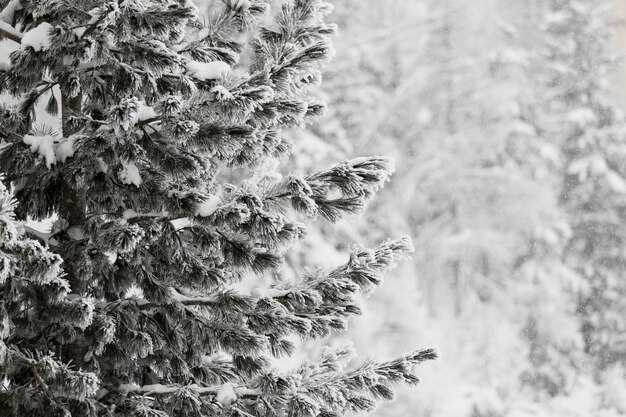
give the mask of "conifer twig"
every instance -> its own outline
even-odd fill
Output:
[[[131,394],[154,397],[161,397],[174,394],[179,390],[183,388],[189,389],[195,394],[200,396],[215,395],[222,389],[222,386],[201,387],[196,385],[191,385],[186,387],[175,385],[166,385],[158,384],[141,386],[135,386],[131,384],[123,384],[116,388],[115,391],[126,394]],[[239,398],[254,398],[258,397],[259,393],[246,387],[233,387],[233,389]]]
[[[6,38],[20,44],[22,40],[23,34],[22,34],[7,23],[0,19],[0,38]]]

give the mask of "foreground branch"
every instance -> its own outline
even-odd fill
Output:
[[[11,40],[21,45],[23,34],[15,29],[11,25],[4,21],[0,19],[0,38],[6,38]]]

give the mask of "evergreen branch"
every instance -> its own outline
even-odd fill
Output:
[[[211,306],[215,304],[218,300],[218,296],[213,296],[211,297],[185,297],[184,299],[180,299],[174,300],[177,302],[185,306]],[[161,308],[166,306],[166,304],[161,304],[147,301],[142,299],[137,299],[137,305],[140,310],[148,310],[157,308]]]
[[[33,359],[30,359],[20,352],[12,352],[16,353],[20,360],[25,363],[28,368],[46,396],[53,402],[58,405],[59,403],[56,397],[50,392],[50,388],[46,383],[39,373],[37,369],[37,365],[39,365],[39,362]]]
[[[248,300],[254,300],[253,296],[242,295],[229,291],[225,291],[207,296],[186,296],[177,292],[173,287],[169,288],[171,300],[186,306],[214,306],[218,304],[222,301],[228,303],[229,299],[236,298],[236,301],[243,303],[251,310],[255,304]],[[102,309],[109,311],[112,309],[129,305],[135,305],[141,311],[166,307],[171,304],[154,302],[141,298],[128,298],[100,305]],[[276,297],[280,296],[282,292],[276,292]],[[229,298],[224,300],[224,297]]]
[[[379,376],[390,382],[408,382],[413,384],[419,382],[414,379],[410,373],[412,367],[427,361],[437,359],[440,355],[437,348],[429,348],[406,354],[399,358],[388,362],[378,363],[367,363],[351,371],[345,373],[337,380],[333,374],[327,378],[316,380],[307,388],[321,387],[331,384],[345,385],[362,389],[372,389],[371,382],[378,380]]]
[[[52,399],[56,403],[56,399],[51,394],[48,386],[40,375],[36,367],[36,362],[34,363],[28,363],[28,366],[32,373],[35,378],[48,398]]]
[[[229,383],[217,386],[201,387],[195,384],[187,385],[189,386],[169,385],[155,384],[151,385],[137,386],[133,384],[123,384],[114,389],[115,392],[126,395],[130,394],[151,397],[163,397],[175,394],[182,389],[187,389],[199,396],[216,396],[225,388],[231,387],[238,398],[244,398],[253,399],[259,396],[258,392],[242,386],[238,387],[234,387]],[[111,392],[105,392],[102,397],[110,396]]]
[[[359,289],[367,293],[382,281],[382,274],[387,270],[393,267],[395,261],[407,257],[414,249],[409,238],[405,236],[394,241],[384,242],[375,249],[358,249],[351,254],[350,259],[347,263],[325,274],[321,273],[306,278],[302,285],[294,288],[281,290],[275,293],[275,298],[286,306],[294,313],[309,313],[317,306],[327,303],[332,305],[340,294],[341,299],[347,295],[353,293]]]
[[[103,11],[97,19],[92,24],[88,26],[80,37],[80,39],[84,39],[86,37],[92,34],[96,31],[98,27],[106,18],[107,14],[106,10],[103,10]]]
[[[142,214],[137,216],[126,219],[128,224],[134,224],[146,222],[151,221],[156,221],[160,223],[164,223],[179,220],[188,219],[188,217],[165,216],[157,214],[153,215],[146,214]],[[100,227],[101,230],[105,230],[115,225],[116,221],[112,220],[102,224]],[[105,213],[99,213],[97,214],[91,214],[90,217],[99,216]],[[118,213],[106,213],[111,215],[115,215]],[[118,184],[122,187],[125,186],[122,184]]]
[[[288,316],[283,316],[281,320],[289,320],[289,316],[308,320],[316,330],[312,335],[328,334],[329,326],[333,328],[338,325],[337,321],[346,315],[357,314],[361,311],[347,297],[360,287],[362,291],[368,292],[382,280],[381,274],[393,265],[394,261],[405,256],[413,250],[409,238],[405,237],[394,241],[385,242],[374,250],[360,250],[353,253],[348,263],[334,270],[322,278],[307,282],[305,286],[293,289],[254,289],[250,297],[229,293],[220,293],[209,296],[185,296],[170,288],[171,300],[185,306],[218,307],[223,296],[241,298],[250,298],[250,300],[275,300],[288,308]],[[157,303],[145,299],[131,298],[110,303],[101,307],[108,310],[133,304],[142,311],[168,307],[169,303]],[[248,307],[239,312],[249,319],[257,318],[266,313],[253,310],[254,303],[248,302]],[[335,309],[332,304],[337,304]]]
[[[4,129],[0,129],[0,137],[8,142],[20,142],[24,139],[22,137],[12,132],[6,131]]]
[[[60,82],[49,80],[45,80],[41,83],[29,93],[25,94],[26,98],[20,103],[19,110],[22,114],[26,114],[32,111],[38,100],[47,92],[52,90]],[[55,94],[52,91],[51,94]]]
[[[172,116],[164,115],[161,115],[138,121],[136,125],[136,127],[142,128],[147,125],[157,122],[175,118]]]
[[[390,158],[378,156],[359,158],[347,160],[328,169],[307,176],[303,178],[292,176],[287,177],[267,191],[263,202],[276,204],[277,200],[289,199],[294,210],[314,217],[320,215],[327,220],[334,222],[338,220],[345,214],[357,213],[362,210],[373,196],[389,179],[395,168]]]
[[[15,42],[21,45],[23,34],[15,29],[11,25],[0,19],[0,38],[6,38]]]
[[[235,302],[243,303],[249,308],[253,308],[253,303],[246,300],[253,299],[249,296],[240,295],[230,291],[224,291],[207,296],[186,296],[179,293],[173,287],[169,287],[170,299],[185,306],[213,306],[223,301],[227,303],[231,300],[236,299]],[[172,304],[154,302],[141,298],[128,298],[100,305],[102,309],[109,311],[116,308],[131,305],[135,305],[140,311],[166,307]]]
[[[436,359],[439,355],[437,349],[425,349],[408,354],[391,361],[380,363],[367,362],[350,371],[343,371],[341,362],[349,359],[344,351],[338,354],[327,356],[318,364],[305,365],[296,371],[300,376],[311,375],[302,382],[287,399],[290,415],[299,415],[302,411],[322,408],[330,411],[329,415],[337,415],[345,413],[344,407],[353,412],[370,411],[374,406],[376,401],[385,400],[389,401],[394,398],[392,386],[398,383],[404,383],[410,385],[417,385],[420,381],[413,373],[413,367],[426,361]]]

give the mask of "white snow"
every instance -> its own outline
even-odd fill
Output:
[[[196,212],[197,215],[203,217],[207,217],[211,215],[216,211],[220,204],[221,200],[219,196],[213,195],[206,200],[200,204]]]
[[[145,103],[141,102],[139,104],[139,108],[136,114],[136,116],[137,120],[142,121],[150,119],[157,117],[157,115],[155,111],[152,107],[145,105]]]
[[[517,134],[526,136],[533,137],[537,135],[537,129],[532,125],[528,123],[521,120],[517,120],[512,123],[511,131]]]
[[[542,157],[545,160],[555,165],[555,166],[559,164],[561,159],[561,156],[557,147],[551,144],[544,143],[539,145],[539,151]]]
[[[137,101],[137,110],[132,113],[129,118],[123,121],[121,125],[124,130],[130,129],[130,127],[135,125],[139,121],[143,121],[154,118],[158,117],[158,116],[153,107],[147,105],[142,101]]]
[[[0,13],[0,19],[10,24],[13,20],[13,18],[15,11],[22,9],[22,5],[20,1],[21,0],[11,0]]]
[[[262,288],[258,287],[252,289],[251,294],[253,297],[260,298],[274,298],[284,296],[290,293],[292,290],[269,288]]]
[[[192,297],[181,294],[174,288],[170,287],[169,290],[171,299],[175,301],[192,303],[195,302],[199,304],[216,302],[216,297],[212,296],[200,297]]]
[[[73,29],[73,31],[79,39],[80,38],[81,38],[86,30],[86,27],[84,26],[83,26]]]
[[[504,50],[499,53],[499,57],[502,62],[509,64],[518,64],[523,65],[528,62],[528,53],[523,50],[515,48],[509,48]]]
[[[236,390],[235,391],[238,396],[253,395],[257,395],[258,393],[258,391],[244,387],[238,387],[234,389]]]
[[[26,232],[37,237],[40,240],[46,244],[48,244],[51,246],[56,246],[53,244],[54,239],[51,239],[52,235],[49,227],[45,232],[33,227],[27,223],[23,227]]]
[[[6,59],[2,59],[2,57],[0,57],[0,71],[8,71],[11,67],[10,60]]]
[[[619,412],[619,415],[626,413],[626,383],[623,376],[624,374],[624,369],[620,366],[613,366],[607,370],[605,378],[604,402]]]
[[[203,81],[209,80],[218,79],[222,77],[227,74],[230,70],[230,66],[224,62],[220,61],[217,61],[206,63],[191,60],[186,64],[186,68],[189,75]]]
[[[140,175],[139,171],[137,167],[133,162],[127,161],[122,161],[123,169],[118,173],[119,177],[122,182],[129,185],[132,184],[138,187],[142,184],[142,179]]]
[[[618,193],[626,193],[626,181],[618,174],[614,171],[611,170],[606,173],[606,179],[608,183],[612,190]]]
[[[24,35],[12,26],[8,23],[3,20],[0,20],[0,29],[17,37],[21,38]]]
[[[126,220],[137,217],[141,217],[141,214],[131,209],[128,209],[123,212],[122,217]]]
[[[217,100],[222,101],[230,100],[234,98],[234,97],[225,87],[221,85],[217,85],[210,90],[211,92],[215,93]]]
[[[358,164],[365,164],[370,162],[371,161],[378,159],[384,158],[385,157],[375,156],[365,156],[361,157],[358,157],[352,158],[346,161],[345,161],[348,165],[353,166],[357,165]]]
[[[68,138],[62,138],[55,146],[55,152],[56,160],[61,162],[65,162],[68,157],[73,157],[74,153],[73,145],[76,137],[71,136]]]
[[[84,26],[77,27],[72,30],[78,38],[82,38],[88,26],[90,26],[97,22],[105,11],[101,7],[92,8],[88,13],[91,17],[90,21]]]
[[[607,172],[608,168],[607,162],[602,155],[596,154],[583,157],[571,163],[567,170],[567,174],[578,175],[580,181],[586,181],[589,175],[596,176],[604,174]]]
[[[237,401],[238,397],[233,387],[232,383],[224,383],[218,391],[215,397],[216,401],[224,405],[229,405]]]
[[[66,231],[68,235],[72,240],[79,241],[84,239],[85,237],[84,232],[81,226],[70,226]]]
[[[77,323],[77,327],[83,330],[87,328],[93,321],[93,314],[95,307],[96,300],[92,298],[82,297],[84,298],[80,298],[75,302],[82,304],[82,308],[86,313],[83,319],[80,323]]]
[[[38,152],[44,159],[48,168],[49,168],[58,161],[65,162],[67,158],[74,155],[73,144],[75,139],[74,137],[58,139],[50,135],[25,135],[23,138],[23,142],[29,146],[32,153]]]
[[[53,244],[50,242],[52,234],[52,227],[54,223],[58,220],[58,216],[55,214],[48,218],[37,221],[33,220],[32,218],[28,217],[24,225],[25,230],[34,235],[47,244]]]
[[[140,390],[141,389],[138,385],[134,384],[130,383],[132,384],[122,384],[118,386],[117,390],[123,393],[131,392]]]
[[[52,25],[46,22],[43,22],[36,27],[24,33],[23,37],[21,42],[22,48],[28,47],[32,47],[36,51],[45,51],[49,49],[51,45],[49,34],[50,30],[52,29]]]
[[[113,265],[116,261],[118,256],[117,253],[113,252],[104,252],[104,254],[107,258],[108,261],[110,265]]]
[[[418,110],[416,119],[419,123],[419,124],[423,126],[427,125],[432,122],[434,115],[431,109],[427,107],[423,107]]]
[[[56,157],[54,149],[54,137],[49,135],[36,136],[34,135],[24,135],[23,141],[25,144],[30,145],[30,149],[32,153],[38,152],[44,159],[48,168],[51,168],[52,165],[56,163]]]
[[[578,108],[571,111],[568,116],[569,120],[579,126],[583,126],[588,125],[592,123],[596,120],[596,116],[593,110],[589,108]]]
[[[257,394],[257,392],[243,387],[235,387],[229,382],[219,386],[205,387],[201,387],[196,384],[191,384],[186,387],[196,392],[199,395],[215,393],[217,401],[224,405],[229,405],[238,400],[238,392],[240,395],[251,394]],[[171,385],[156,384],[140,386],[133,383],[126,383],[118,386],[117,391],[124,393],[128,393],[133,392],[145,395],[166,394],[174,393],[182,387]]]
[[[91,17],[90,22],[89,20],[88,25],[91,25],[97,22],[101,15],[104,11],[104,8],[98,7],[91,9],[88,13]]]
[[[152,394],[159,394],[170,393],[174,392],[178,390],[178,387],[172,386],[168,386],[160,384],[154,384],[150,385],[146,385],[140,388],[141,392],[146,392]]]
[[[174,226],[175,230],[179,230],[187,227],[193,224],[193,223],[189,218],[185,217],[184,218],[174,219],[169,222]]]

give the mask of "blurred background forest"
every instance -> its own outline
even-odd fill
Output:
[[[379,407],[376,416],[475,417],[606,417],[626,414],[626,276],[626,223],[626,122],[624,115],[626,72],[620,59],[626,43],[624,12],[626,2],[555,0],[337,0],[332,20],[339,26],[335,58],[327,67],[317,94],[328,103],[328,115],[302,133],[294,133],[295,154],[284,170],[313,171],[341,158],[379,154],[393,156],[398,169],[394,177],[361,217],[312,230],[290,262],[296,272],[301,266],[338,265],[353,242],[368,246],[386,238],[409,234],[414,240],[416,255],[390,275],[381,289],[364,301],[365,315],[353,322],[350,334],[335,336],[328,343],[354,342],[359,353],[388,359],[417,347],[440,344],[444,358],[419,370],[423,383],[418,389],[401,391],[396,402]]]

